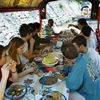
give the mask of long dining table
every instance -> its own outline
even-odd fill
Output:
[[[52,71],[54,71],[54,68],[46,66],[41,63],[37,63],[38,67],[39,65],[39,70],[43,70],[43,73],[41,75],[35,74],[37,73],[32,73],[24,76],[19,79],[18,84],[22,84],[26,86],[27,90],[26,94],[23,96],[23,98],[17,100],[44,100],[42,99],[44,95],[43,94],[43,93],[46,89],[47,93],[54,91],[58,91],[66,97],[66,99],[64,100],[68,100],[69,96],[69,90],[66,86],[66,81],[64,80],[57,79],[59,80],[54,84],[52,85],[47,86],[49,85],[43,85],[38,81],[42,78],[41,77],[45,76],[49,76],[52,75]],[[54,49],[53,51],[61,53],[60,49],[56,48],[58,49]],[[9,99],[5,97],[5,100],[11,100]],[[62,62],[62,59],[60,59],[60,62]]]
[[[21,78],[20,78],[18,83],[14,83],[17,84],[22,84],[26,85],[27,89],[27,91],[23,98],[17,100],[42,100],[43,95],[43,91],[46,90],[50,90],[50,92],[54,91],[58,91],[63,94],[66,98],[66,100],[68,100],[69,95],[69,91],[67,87],[66,86],[66,82],[58,79],[57,83],[56,83],[52,85],[48,85],[50,86],[45,85],[43,86],[39,81],[42,76],[39,76],[33,73],[34,74],[29,74]],[[47,76],[51,74],[51,72],[49,73],[45,73],[46,76],[47,74]],[[5,98],[5,100],[9,100],[11,99]],[[30,82],[27,81],[30,80]]]
[[[66,86],[66,81],[64,80],[60,80],[58,77],[58,80],[55,84],[51,85],[43,85],[38,81],[44,76],[51,76],[53,75],[53,71],[55,71],[55,67],[51,67],[45,66],[45,65],[41,63],[37,63],[40,73],[40,74],[38,73],[34,73],[34,72],[24,76],[19,79],[18,84],[22,84],[26,86],[27,90],[26,94],[23,96],[23,98],[17,100],[42,100],[41,98],[44,96],[43,93],[45,90],[49,93],[50,92],[54,91],[58,91],[63,94],[66,98],[66,100],[68,100],[69,95],[69,91],[67,87]],[[11,100],[7,98],[6,98],[5,100]],[[42,74],[41,72],[42,69]],[[14,84],[16,84],[15,82]]]

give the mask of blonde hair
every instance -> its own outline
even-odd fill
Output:
[[[16,58],[17,54],[17,50],[20,46],[24,45],[24,42],[26,42],[19,37],[15,37],[10,41],[9,46],[8,53],[12,60],[17,61],[17,56]]]

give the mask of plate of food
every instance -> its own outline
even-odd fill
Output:
[[[33,59],[37,62],[42,62],[42,59],[44,58],[40,57],[36,57]]]
[[[53,91],[49,93],[42,97],[40,100],[67,100],[67,99],[63,94],[58,91]]]
[[[63,70],[59,70],[54,73],[54,74],[57,78],[63,80],[61,79],[65,79],[68,75],[68,73]]]
[[[40,78],[39,82],[44,85],[51,85],[56,84],[58,80],[57,77],[53,76],[42,76],[44,77]]]
[[[54,67],[58,62],[61,57],[61,54],[60,54],[56,52],[51,52],[53,53],[50,53],[43,58],[42,63],[47,66],[50,67]]]
[[[58,64],[58,61],[48,63],[44,61],[42,61],[42,64],[47,66],[48,67],[55,67],[56,64]]]
[[[26,86],[23,84],[13,84],[8,88],[7,88],[5,92],[5,96],[10,99],[17,100],[15,99],[20,99],[21,98],[26,94],[27,90]]]

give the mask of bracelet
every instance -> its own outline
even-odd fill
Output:
[[[12,72],[11,70],[12,73],[16,73],[17,71]]]

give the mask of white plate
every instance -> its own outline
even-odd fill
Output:
[[[43,96],[40,100],[45,100],[46,96],[50,96],[51,93],[46,94],[48,95]],[[62,100],[67,100],[67,98],[62,94],[61,93],[62,97]]]
[[[7,88],[5,92],[5,96],[10,99],[17,99],[21,98],[26,94],[27,90],[25,85],[23,84],[13,84],[8,88]],[[17,86],[22,86],[23,88],[23,89],[22,93],[17,96],[11,95],[8,94],[8,93],[11,88],[12,87],[16,87]]]
[[[42,60],[42,64],[43,64],[49,67],[55,67],[56,64],[58,64],[58,61],[54,62],[56,63],[50,64],[45,64]]]

